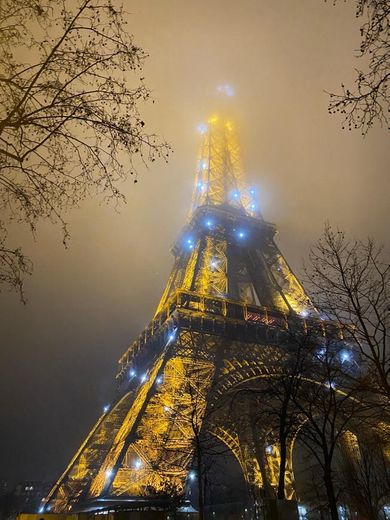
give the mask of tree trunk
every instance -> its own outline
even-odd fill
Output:
[[[287,451],[286,440],[284,435],[280,435],[279,441],[280,443],[280,455],[279,476],[278,483],[277,498],[283,500],[285,499],[285,477],[286,469]]]
[[[202,457],[200,452],[199,445],[197,448],[197,470],[198,480],[197,478],[198,484],[198,504],[199,520],[204,520],[204,497],[203,490],[202,467]]]
[[[268,474],[265,454],[264,453],[264,441],[262,438],[261,440],[256,437],[254,438],[255,452],[256,456],[260,469],[261,474],[263,479],[263,487],[265,494],[266,498],[275,498],[274,490],[270,484]]]
[[[335,494],[332,477],[331,467],[327,464],[324,469],[324,481],[326,489],[330,514],[332,520],[339,520],[336,497]]]

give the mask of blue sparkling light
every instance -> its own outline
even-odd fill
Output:
[[[329,381],[325,383],[325,386],[330,389],[336,389],[336,385],[337,386],[335,382],[331,380],[329,380]]]
[[[129,373],[130,377],[135,377],[136,375],[136,373],[134,369],[131,369]]]
[[[251,195],[255,195],[256,193],[256,192],[255,188],[251,188],[249,192]]]
[[[319,349],[316,354],[316,357],[321,360],[325,358],[326,352],[326,348],[322,347],[324,348]]]
[[[158,384],[162,384],[163,379],[161,378],[163,377],[159,376],[156,378],[156,383]]]
[[[105,405],[103,408],[103,412],[106,413],[109,411],[110,407],[109,405]]]
[[[194,480],[196,476],[195,471],[191,470],[189,473],[189,478],[190,480]]]
[[[200,169],[203,170],[207,169],[208,165],[208,164],[206,159],[202,159],[200,162]]]
[[[238,191],[237,191],[233,193],[233,197],[236,199],[238,199],[240,195]]]
[[[168,338],[168,344],[175,340],[176,335],[177,331],[177,327],[175,327],[169,335]]]
[[[139,459],[138,458],[135,462],[134,467],[135,465],[135,469],[140,469],[142,466],[142,461]]]
[[[197,128],[200,134],[202,134],[202,135],[206,133],[208,129],[207,125],[203,123],[199,124]]]
[[[244,231],[238,231],[237,234],[238,238],[241,239],[245,238],[246,234]]]
[[[40,514],[44,512],[44,506],[41,506],[38,511],[39,514],[40,512]]]
[[[141,382],[144,382],[148,380],[148,376],[147,374],[143,374],[141,377]]]
[[[351,352],[347,350],[342,350],[340,353],[340,358],[342,363],[346,362],[350,362],[352,357],[351,354]]]

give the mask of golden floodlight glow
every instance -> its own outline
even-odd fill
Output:
[[[198,432],[204,427],[230,450],[240,466],[247,484],[257,493],[266,486],[277,489],[280,453],[277,439],[269,438],[269,424],[261,425],[256,432],[233,423],[226,408],[218,415],[207,416],[208,404],[221,402],[224,395],[239,384],[268,376],[270,363],[280,356],[280,341],[291,341],[288,334],[273,334],[272,327],[288,329],[290,313],[306,328],[306,322],[316,311],[274,241],[276,227],[265,221],[257,208],[256,189],[248,186],[241,163],[240,151],[233,121],[215,114],[202,126],[195,183],[189,218],[172,250],[175,257],[174,265],[153,320],[121,357],[118,378],[121,398],[108,407],[45,500],[45,504],[57,513],[66,511],[83,500],[113,498],[158,496],[173,490],[176,495],[183,494],[196,451],[194,427]],[[291,499],[294,495],[292,456],[294,440],[293,436],[286,447],[286,496]]]
[[[211,116],[208,120],[208,123],[216,123],[218,120],[218,116],[216,115]]]

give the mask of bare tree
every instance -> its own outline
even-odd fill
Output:
[[[244,382],[240,387],[231,389],[231,398],[233,410],[237,415],[236,407],[243,413],[241,399],[245,397],[254,403],[248,410],[252,427],[256,430],[257,425],[268,424],[270,429],[269,435],[274,438],[279,447],[280,453],[278,480],[276,496],[280,501],[286,498],[286,483],[288,455],[288,444],[292,441],[299,427],[299,410],[295,404],[295,400],[302,384],[305,384],[305,376],[308,372],[308,366],[311,362],[311,354],[313,346],[308,336],[299,336],[289,333],[290,339],[288,348],[282,347],[270,357],[268,364],[268,375],[252,382]],[[268,485],[266,477],[264,485]]]
[[[300,431],[299,439],[322,469],[323,479],[326,491],[329,510],[332,520],[339,520],[338,507],[337,507],[339,491],[336,489],[334,476],[336,452],[344,433],[358,424],[363,416],[363,405],[356,397],[358,392],[354,384],[350,385],[347,377],[341,366],[339,348],[330,341],[319,349],[313,367],[313,382],[301,386],[300,390],[294,397],[294,402],[304,424]]]
[[[182,387],[180,391],[180,398],[176,398],[172,406],[166,406],[166,411],[169,415],[171,423],[170,430],[171,438],[162,448],[163,453],[161,462],[164,468],[176,469],[178,459],[180,464],[188,468],[187,484],[196,483],[198,515],[200,520],[205,519],[205,511],[206,495],[210,492],[210,488],[216,485],[215,476],[215,467],[223,456],[228,453],[229,449],[220,443],[209,431],[210,424],[213,418],[225,405],[223,398],[209,406],[208,397],[213,391],[213,382],[214,366],[209,360],[205,360],[196,346],[192,357],[187,359],[188,370]]]
[[[116,0],[77,0],[70,2],[63,0],[3,0],[0,5],[0,206],[1,210],[0,267],[3,271],[0,281],[21,290],[23,275],[31,271],[31,265],[19,248],[7,246],[7,227],[11,220],[28,225],[34,233],[38,220],[49,219],[62,225],[65,243],[68,237],[68,230],[63,216],[64,212],[86,198],[95,194],[117,201],[124,199],[118,183],[132,174],[136,183],[135,156],[146,162],[168,154],[167,145],[145,131],[145,124],[139,112],[139,104],[149,98],[150,92],[146,87],[140,74],[146,55],[127,31],[123,8]]]
[[[390,496],[390,468],[385,456],[386,446],[388,439],[384,438],[382,434],[372,428],[359,436],[361,441],[355,448],[354,456],[351,458],[347,452],[341,473],[344,491],[345,500],[367,520],[376,520],[381,517],[381,513],[384,505],[388,503]]]
[[[390,398],[390,383],[389,378],[390,368],[389,333],[390,307],[390,266],[384,259],[383,249],[370,239],[365,241],[349,240],[343,231],[335,231],[327,224],[321,237],[311,250],[308,264],[305,269],[315,304],[328,319],[335,320],[342,331],[346,341],[350,341],[359,348],[365,373],[364,390],[382,399],[387,405]]]
[[[305,504],[305,508],[309,519],[311,515],[322,520],[328,520],[328,511],[326,491],[324,485],[321,467],[308,450],[303,446],[298,437],[296,444],[296,448],[299,453],[299,462],[294,469],[294,474],[297,484],[300,500]]]
[[[343,129],[346,125],[350,131],[352,128],[359,129],[364,136],[373,125],[375,121],[388,126],[388,114],[390,110],[390,99],[388,87],[388,83],[390,76],[390,40],[389,36],[390,26],[390,6],[388,0],[356,0],[356,18],[364,17],[365,21],[360,28],[361,42],[358,57],[369,62],[367,71],[358,70],[354,88],[348,88],[342,84],[342,92],[338,94],[330,93],[329,114],[340,113],[344,118]]]

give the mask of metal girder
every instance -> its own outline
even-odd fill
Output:
[[[192,201],[190,217],[197,207],[204,205],[217,205],[230,204],[235,207],[252,214],[249,205],[250,200],[246,191],[243,169],[241,164],[240,151],[232,120],[217,116],[212,116],[208,121],[206,130],[203,134],[199,150],[195,184]]]
[[[313,328],[326,335],[327,324],[321,321],[303,289],[274,242],[275,226],[264,221],[246,185],[235,130],[230,119],[214,116],[208,122],[200,145],[195,183],[189,219],[173,248],[175,259],[174,266],[152,321],[121,357],[118,377],[120,397],[110,410],[100,418],[45,501],[53,512],[64,512],[91,501],[129,497],[154,497],[163,495],[169,490],[179,494],[184,492],[187,476],[195,451],[196,432],[206,429],[228,447],[239,462],[248,485],[256,492],[268,485],[274,490],[278,478],[279,450],[277,439],[272,440],[272,450],[266,450],[267,424],[257,433],[249,423],[242,424],[241,418],[229,417],[229,409],[222,407],[224,395],[244,382],[270,377],[270,364],[274,368],[284,354],[291,328],[303,335]],[[293,497],[293,476],[291,462],[291,442],[286,472],[288,497]],[[132,372],[143,373],[142,379],[129,376]],[[298,314],[311,312],[307,319]]]

